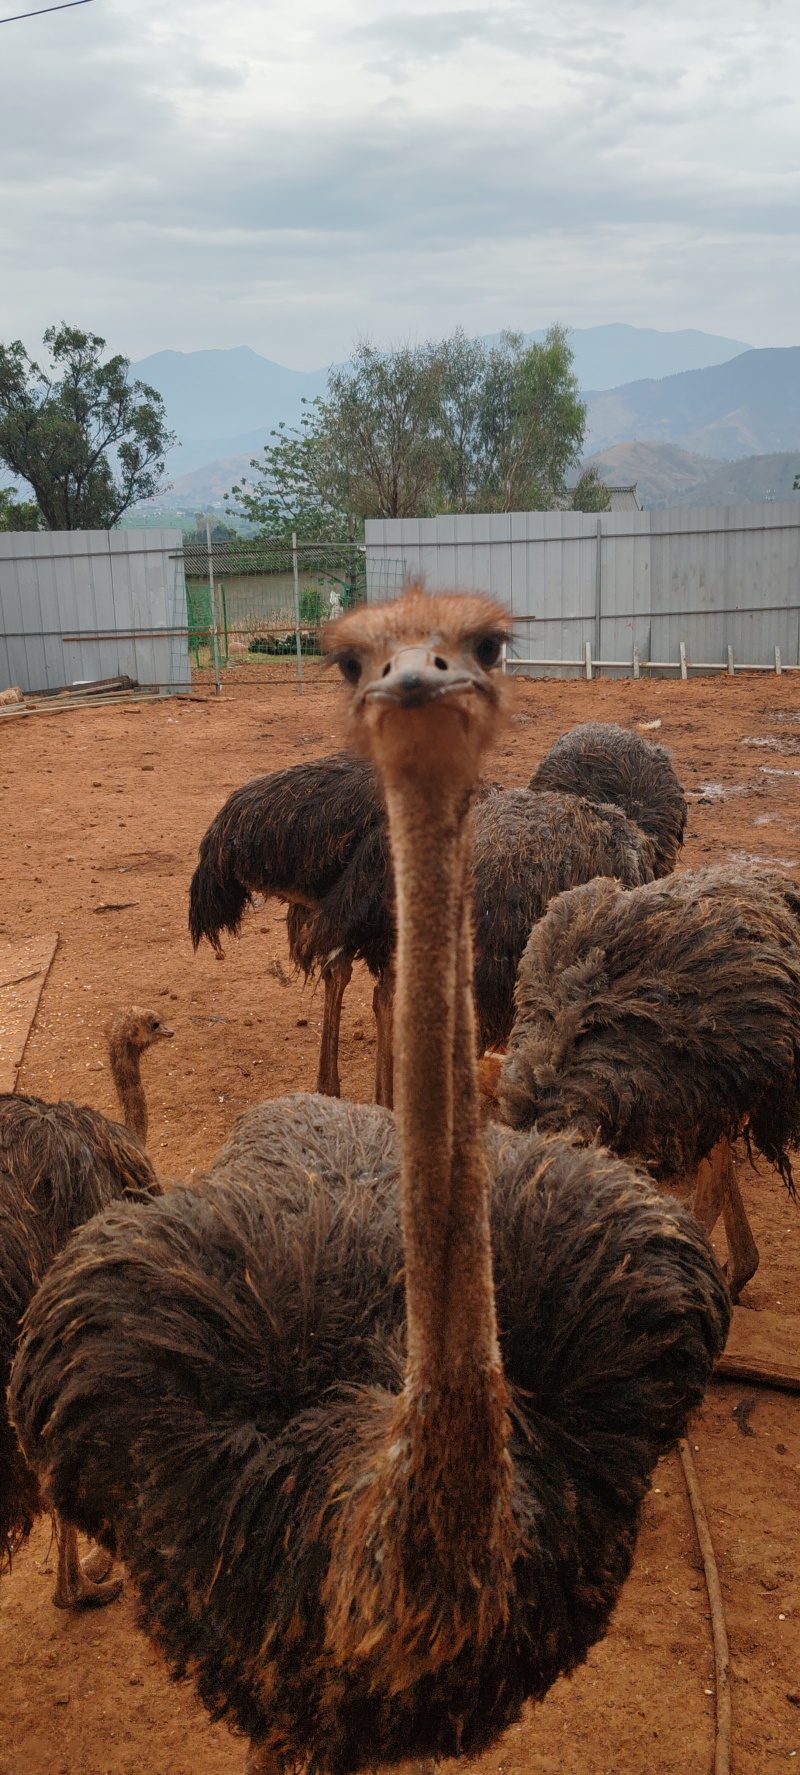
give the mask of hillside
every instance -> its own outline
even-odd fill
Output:
[[[265,358],[246,346],[231,349],[190,352],[161,351],[131,365],[132,374],[156,387],[165,400],[169,424],[177,433],[181,445],[170,453],[167,466],[171,475],[182,476],[225,456],[242,455],[245,461],[266,442],[271,429],[284,422],[291,427],[300,423],[304,399],[312,399],[326,389],[327,369],[310,372],[292,370]]]
[[[793,480],[800,472],[800,451],[751,456],[728,462],[698,456],[672,445],[633,440],[599,452],[586,459],[583,466],[595,466],[609,484],[626,485],[636,481],[642,506],[650,509],[677,506],[759,503],[769,500],[787,500],[793,498]]]
[[[678,444],[687,451],[728,461],[745,455],[768,454],[800,449],[800,346],[748,351],[725,363],[656,380],[639,380],[611,390],[586,393],[590,424],[586,442],[593,453],[633,438]]]

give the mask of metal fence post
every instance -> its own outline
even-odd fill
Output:
[[[728,644],[727,649],[727,675],[733,677],[735,673],[734,662],[734,652],[732,644]]]
[[[776,675],[782,675],[781,651],[779,646],[776,645],[774,650],[775,654],[775,671]]]
[[[633,654],[633,677],[638,680],[640,677],[640,656],[638,647],[634,645]]]
[[[211,517],[207,514],[205,518],[208,558],[208,571],[211,605],[212,631],[212,644],[216,695],[221,696],[221,682],[217,607],[213,569],[211,525]]]
[[[602,600],[602,520],[598,516],[596,524],[596,553],[595,596],[594,657],[599,660],[602,656],[601,647]]]
[[[301,635],[300,630],[300,604],[297,544],[296,533],[292,532],[292,549],[294,592],[295,625],[298,677],[298,688],[299,694],[303,694],[303,681]]]
[[[593,680],[593,668],[591,646],[590,642],[586,640],[585,647],[585,676],[587,681]]]
[[[688,677],[688,672],[686,654],[686,648],[685,644],[682,640],[679,645],[680,659],[680,671],[681,679],[686,680]]]

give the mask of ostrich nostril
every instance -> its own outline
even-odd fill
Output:
[[[441,670],[447,670],[447,661],[437,656],[434,659],[434,663],[435,667]]]
[[[384,679],[388,675],[391,669],[391,662],[388,662],[384,667],[381,675]]]

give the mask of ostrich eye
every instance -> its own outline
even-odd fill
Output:
[[[355,654],[342,656],[339,661],[340,670],[346,681],[353,686],[357,685],[362,674],[362,664]]]
[[[486,635],[475,646],[475,655],[480,665],[486,670],[493,668],[498,662],[501,655],[502,643],[500,638],[496,635]]]

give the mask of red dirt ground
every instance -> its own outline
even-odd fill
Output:
[[[340,739],[338,694],[334,685],[309,685],[304,697],[277,683],[206,701],[174,701],[15,719],[0,726],[0,784],[4,792],[5,840],[0,857],[0,934],[16,938],[58,928],[62,938],[26,1053],[18,1087],[45,1096],[70,1096],[116,1113],[104,1048],[103,1023],[121,1003],[155,1005],[177,1029],[175,1042],[147,1057],[152,1156],[165,1177],[185,1178],[209,1160],[245,1104],[314,1082],[321,1001],[289,977],[283,917],[276,903],[252,914],[221,965],[207,948],[193,957],[186,931],[187,888],[200,835],[230,789],[249,776],[332,750]],[[245,1747],[223,1727],[210,1725],[188,1690],[172,1687],[133,1622],[130,1597],[99,1614],[70,1617],[52,1608],[54,1564],[48,1525],[43,1523],[0,1584],[0,1775],[241,1775]],[[711,1768],[713,1720],[711,1637],[706,1592],[677,1457],[663,1463],[648,1504],[635,1570],[604,1645],[474,1768],[488,1775],[686,1775]],[[692,802],[685,865],[758,857],[800,875],[800,685],[794,677],[687,682],[525,683],[492,774],[520,785],[559,732],[587,717],[662,725],[652,735],[672,746],[686,789],[711,795]],[[746,1388],[717,1382],[692,1436],[722,1575],[732,1646],[735,1767],[739,1775],[761,1775],[800,1757],[800,1420],[796,1400],[760,1389],[745,1438],[731,1414]],[[743,1301],[752,1308],[800,1314],[800,1214],[772,1175],[742,1168],[742,1182],[763,1262]],[[355,1098],[369,1099],[374,1055],[369,982],[355,977],[344,1008],[342,1055],[344,1089]],[[100,903],[135,901],[123,911],[97,912]]]

